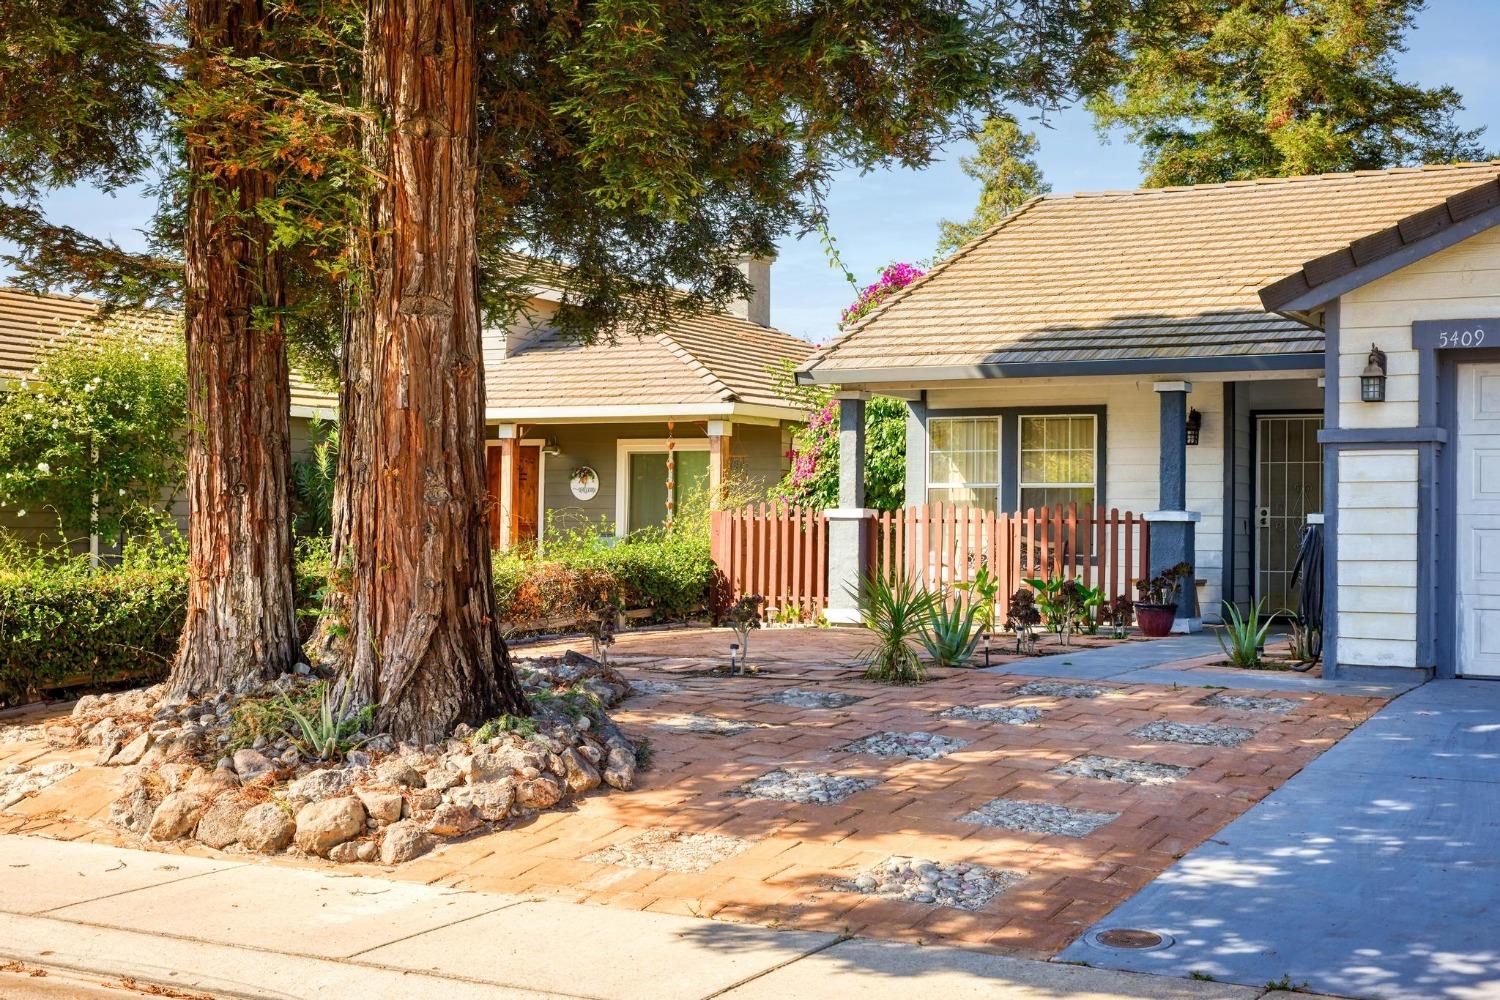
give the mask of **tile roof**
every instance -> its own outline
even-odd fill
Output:
[[[0,380],[17,378],[31,372],[45,346],[62,336],[86,335],[99,314],[100,304],[91,299],[54,295],[34,295],[17,289],[0,287]],[[332,412],[337,406],[337,395],[294,375],[291,380],[292,406]],[[173,333],[180,331],[180,319],[176,313],[164,310],[141,310],[136,315],[150,327]]]
[[[1322,256],[1500,176],[1500,162],[1398,169],[1108,193],[1046,196],[1033,200],[937,266],[816,354],[805,368],[826,379],[850,370],[960,367],[1044,362],[1232,357],[1322,351],[1322,332],[1265,310],[1257,292]]]
[[[615,343],[576,344],[548,331],[498,363],[486,362],[487,405],[491,410],[572,406],[717,404],[737,402],[785,407],[787,403],[773,392],[773,371],[783,359],[801,364],[813,350],[812,345],[786,333],[725,314],[716,313],[674,319],[669,330],[644,338],[622,337]]]

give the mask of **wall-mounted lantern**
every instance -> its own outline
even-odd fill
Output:
[[[1368,357],[1367,364],[1361,374],[1360,380],[1361,400],[1365,402],[1383,402],[1386,397],[1387,361],[1385,353],[1373,344]]]
[[[1201,413],[1195,409],[1191,409],[1187,416],[1185,426],[1185,443],[1190,446],[1199,444],[1202,421]]]

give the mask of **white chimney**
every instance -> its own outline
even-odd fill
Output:
[[[771,258],[746,258],[739,263],[740,271],[746,278],[750,286],[750,296],[730,301],[728,311],[734,315],[764,327],[770,327]]]

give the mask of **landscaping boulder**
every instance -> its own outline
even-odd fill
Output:
[[[297,827],[291,816],[279,804],[268,802],[251,807],[243,815],[237,830],[236,838],[245,849],[261,853],[277,853],[292,842]]]
[[[478,783],[468,788],[469,800],[482,819],[489,822],[497,822],[505,819],[515,800],[515,783],[509,779]]]
[[[564,777],[569,790],[575,794],[581,794],[599,786],[601,779],[599,771],[576,750],[569,747],[561,756],[564,767]]]
[[[352,768],[328,768],[312,772],[291,782],[287,788],[287,794],[290,799],[312,802],[318,802],[346,795],[353,784],[356,774]]]
[[[503,746],[496,749],[483,751],[472,755],[466,776],[471,784],[510,778],[530,762],[527,755],[517,747]]]
[[[516,799],[521,806],[534,809],[546,809],[556,804],[563,798],[563,788],[557,781],[549,777],[537,777],[520,783],[517,788]]]
[[[266,755],[255,749],[246,749],[237,750],[232,757],[234,770],[245,783],[250,783],[263,775],[274,773],[276,766]]]
[[[428,825],[432,833],[445,837],[462,836],[478,828],[482,823],[477,811],[472,805],[449,802],[441,803],[434,811]]]
[[[235,794],[224,794],[213,800],[198,821],[195,834],[197,840],[216,849],[222,849],[238,841],[240,824],[250,804]]]
[[[199,820],[210,804],[207,798],[199,794],[184,790],[167,795],[153,813],[149,828],[149,835],[153,840],[162,841],[176,840],[193,830]]]
[[[295,842],[297,847],[307,853],[325,857],[331,848],[364,832],[366,816],[365,808],[355,796],[342,796],[306,804],[297,812]]]
[[[394,823],[400,819],[403,805],[402,796],[396,792],[360,787],[353,790],[364,806],[370,818],[380,825]]]
[[[153,738],[149,732],[142,732],[121,748],[117,754],[110,758],[109,764],[113,766],[129,766],[139,763],[151,745]]]
[[[420,856],[431,850],[435,843],[431,835],[416,822],[409,820],[404,820],[387,827],[380,841],[380,859],[382,864],[390,866],[403,863]]]
[[[362,845],[354,841],[346,841],[331,848],[328,853],[328,860],[342,864],[349,863],[359,860],[359,851]]]
[[[636,769],[636,759],[633,750],[627,746],[615,745],[609,749],[603,777],[610,786],[620,790],[628,790],[633,786]]]
[[[421,788],[424,784],[424,779],[422,773],[405,760],[398,758],[393,758],[382,762],[375,769],[376,778],[381,782],[406,787]]]

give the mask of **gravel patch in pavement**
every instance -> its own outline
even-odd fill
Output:
[[[718,863],[740,854],[751,846],[751,841],[723,834],[709,833],[689,833],[665,830],[649,830],[623,843],[607,847],[585,856],[582,860],[593,863],[679,872],[701,872]]]
[[[808,804],[837,804],[855,793],[875,786],[876,780],[807,771],[794,771],[777,769],[749,781],[739,787],[735,794],[744,796]]]
[[[1209,723],[1184,723],[1168,721],[1156,721],[1132,730],[1130,735],[1142,739],[1208,746],[1235,747],[1254,736],[1254,732],[1248,729]]]
[[[1142,761],[1098,755],[1086,755],[1075,759],[1053,769],[1053,773],[1126,783],[1157,786],[1170,784],[1187,775],[1192,769],[1188,767]]]
[[[630,694],[626,697],[643,696],[653,696],[681,692],[683,689],[681,685],[674,682],[649,679],[632,679],[630,683]]]
[[[1029,706],[978,706],[960,705],[945,710],[939,713],[939,718],[1020,726],[1036,723],[1045,713],[1040,709]]]
[[[995,897],[1024,878],[1024,874],[990,868],[977,864],[960,862],[941,864],[926,859],[909,857],[893,857],[886,861],[836,885],[841,890],[885,897],[936,907],[947,907],[973,911],[982,909]]]
[[[959,750],[968,745],[966,740],[919,731],[910,733],[892,732],[875,733],[838,748],[846,752],[870,754],[885,758],[903,758],[915,760],[933,760]]]
[[[1058,805],[1001,798],[997,798],[960,817],[958,822],[1029,832],[1072,837],[1084,837],[1119,817],[1119,813],[1100,812],[1066,807]]]
[[[800,708],[834,709],[844,707],[865,700],[865,697],[844,692],[812,690],[794,687],[759,697],[756,701],[773,703]]]
[[[724,736],[733,736],[755,728],[767,728],[766,724],[742,720],[729,719],[694,713],[673,716],[653,721],[652,726],[674,732]]]
[[[22,764],[12,764],[0,771],[0,809],[6,809],[32,794],[45,788],[67,776],[77,769],[75,765],[66,761],[57,761],[28,768]]]
[[[1093,699],[1115,689],[1092,685],[1050,681],[1034,681],[1024,684],[1013,692],[1013,697],[1056,697],[1076,699]]]
[[[1208,707],[1270,713],[1280,715],[1287,714],[1300,706],[1302,702],[1292,699],[1238,695],[1232,695],[1219,692],[1201,700],[1198,704]]]

